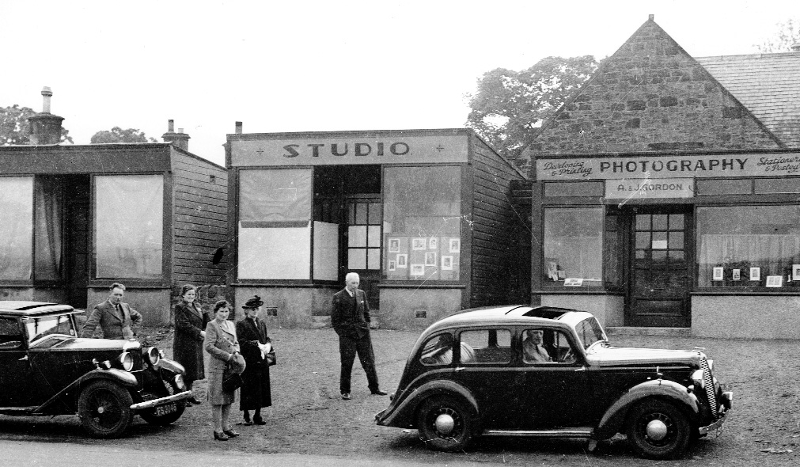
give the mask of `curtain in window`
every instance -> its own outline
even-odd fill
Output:
[[[30,280],[32,276],[33,224],[33,177],[0,177],[0,213],[4,214],[0,225],[0,279],[11,280]]]
[[[51,177],[37,177],[35,183],[35,247],[35,279],[40,280],[59,280],[62,276],[62,240],[63,236],[62,221],[62,206],[63,202],[62,191],[62,186],[59,179]]]
[[[158,279],[162,277],[163,220],[163,177],[159,175],[127,175],[123,176],[99,176],[95,178],[95,200],[96,214],[95,218],[96,278],[125,278]]]
[[[737,268],[741,269],[742,281],[745,285],[749,278],[749,267],[760,267],[761,283],[765,280],[767,275],[786,275],[791,273],[791,266],[795,258],[800,257],[800,236],[794,235],[744,234],[707,234],[701,236],[701,242],[699,266],[699,286],[712,286],[713,268],[720,266],[725,268],[726,279],[730,269]]]

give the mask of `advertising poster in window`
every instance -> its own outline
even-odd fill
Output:
[[[424,264],[420,263],[412,263],[411,266],[410,271],[410,275],[418,278],[422,276],[424,276],[425,269]]]
[[[781,275],[769,275],[771,276],[767,276],[766,283],[766,287],[778,288],[783,286],[783,276]]]

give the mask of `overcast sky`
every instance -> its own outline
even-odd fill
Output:
[[[651,15],[692,56],[758,53],[755,45],[776,34],[776,23],[800,18],[800,0],[704,0],[436,1],[283,0],[279,1],[70,1],[0,0],[0,41],[4,46],[0,84],[0,108],[16,104],[42,111],[42,86],[53,89],[51,112],[62,117],[76,144],[88,144],[92,134],[115,126],[138,129],[160,141],[170,119],[191,136],[189,151],[224,166],[225,135],[234,132],[235,121],[243,121],[244,133],[437,128],[463,127],[468,113],[466,94],[474,92],[476,80],[484,73],[498,67],[521,70],[548,56],[594,55],[597,59],[612,55]]]

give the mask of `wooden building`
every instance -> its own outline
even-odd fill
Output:
[[[532,302],[578,308],[594,312],[606,326],[664,328],[698,336],[760,338],[800,338],[800,203],[800,52],[694,58],[657,25],[652,16],[610,57],[606,58],[594,75],[545,123],[519,165],[529,167],[533,200]]]
[[[231,178],[229,220],[232,271],[231,280],[237,304],[256,293],[264,299],[266,308],[281,324],[306,326],[323,323],[329,318],[332,295],[342,288],[346,272],[358,272],[375,317],[384,326],[395,328],[420,327],[465,307],[514,302],[526,299],[527,290],[520,290],[521,274],[527,275],[527,263],[520,260],[519,229],[529,214],[513,210],[510,183],[525,177],[468,129],[242,134],[239,122],[236,133],[228,136],[226,165]]]
[[[59,145],[62,118],[49,114],[49,95],[45,95],[45,111],[31,119],[33,145],[0,146],[0,212],[4,212],[4,221],[0,225],[0,298],[4,300],[28,300],[67,303],[77,308],[90,307],[107,299],[109,284],[122,281],[127,287],[125,300],[142,313],[147,324],[166,324],[178,289],[186,282],[203,287],[204,297],[211,299],[225,292],[226,261],[218,251],[227,242],[227,171],[223,168],[187,151],[189,136],[181,131],[174,133],[171,120],[163,143],[133,143],[74,145]]]

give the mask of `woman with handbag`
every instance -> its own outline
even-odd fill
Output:
[[[193,381],[204,379],[203,344],[208,319],[196,301],[196,286],[185,284],[181,290],[181,302],[176,305],[174,310],[175,328],[173,351],[174,359],[185,368],[184,381],[188,390],[192,390]],[[201,403],[194,395],[187,402],[197,405]]]
[[[268,355],[274,356],[270,338],[268,337],[265,323],[256,316],[263,303],[259,296],[255,295],[242,306],[246,317],[237,323],[236,328],[243,355],[246,362],[246,368],[243,374],[243,384],[241,390],[240,410],[243,410],[244,425],[266,425],[261,415],[261,408],[271,406],[271,392]],[[254,411],[253,419],[250,418],[250,410]]]
[[[230,409],[236,398],[235,389],[231,389],[223,384],[227,378],[244,370],[245,362],[239,352],[239,346],[234,325],[227,319],[230,311],[230,304],[224,300],[219,300],[214,307],[214,319],[208,323],[205,333],[204,350],[210,354],[208,369],[208,387],[207,396],[212,408],[212,416],[214,427],[214,440],[224,441],[240,435],[231,428],[229,421]]]

